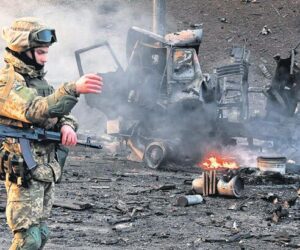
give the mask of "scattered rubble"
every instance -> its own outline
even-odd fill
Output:
[[[260,32],[260,34],[265,35],[267,35],[271,33],[271,29],[267,27],[269,26],[265,25]]]
[[[53,206],[56,207],[61,207],[67,209],[76,210],[81,211],[79,210],[84,210],[92,208],[93,206],[92,204],[83,202],[68,200],[58,200],[60,201],[55,201]]]
[[[300,237],[294,233],[299,224],[300,218],[300,206],[297,192],[300,181],[297,175],[285,175],[279,182],[274,176],[264,181],[258,178],[268,178],[259,174],[259,169],[241,169],[240,174],[245,182],[245,194],[239,198],[225,198],[221,196],[206,196],[204,202],[194,206],[178,206],[179,197],[187,197],[196,195],[192,190],[192,181],[201,175],[201,169],[197,166],[170,166],[169,169],[159,171],[150,169],[141,164],[127,161],[121,156],[110,157],[103,152],[99,154],[94,151],[87,152],[93,161],[87,166],[85,157],[77,157],[81,154],[79,150],[71,152],[63,181],[57,187],[57,200],[49,223],[53,234],[46,249],[58,249],[63,243],[65,250],[74,247],[82,249],[102,248],[106,249],[123,248],[137,249],[146,248],[159,248],[164,245],[176,249],[184,249],[189,245],[195,247],[207,249],[217,249],[222,246],[233,247],[240,246],[246,248],[250,246],[270,248],[298,248]],[[7,248],[9,244],[10,234],[5,222],[5,217],[3,211],[0,215],[0,232],[5,238],[1,244]],[[97,184],[109,187],[109,189],[91,188]],[[1,196],[0,204],[5,204],[5,198]],[[72,175],[80,169],[80,176]],[[3,183],[0,184],[1,190],[4,195]]]
[[[192,205],[196,205],[201,203],[205,201],[204,200],[202,196],[200,195],[188,195],[184,196],[180,196],[177,201],[177,205],[183,207]]]
[[[227,18],[223,17],[221,17],[220,16],[219,21],[223,23],[228,23],[228,22]]]
[[[256,0],[241,0],[241,2],[248,3],[260,3],[260,1]]]

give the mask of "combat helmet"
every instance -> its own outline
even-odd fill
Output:
[[[20,53],[33,49],[37,47],[49,46],[53,43],[57,41],[55,30],[46,26],[46,25],[42,23],[40,19],[33,17],[22,17],[24,18],[19,18],[14,21],[10,27],[5,27],[2,31],[2,36],[6,42],[9,49],[15,52]]]

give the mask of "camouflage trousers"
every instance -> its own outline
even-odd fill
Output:
[[[6,180],[5,184],[7,193],[7,202],[6,211],[7,223],[13,232],[25,230],[29,228],[34,225],[40,225],[40,223],[46,220],[50,216],[50,212],[54,201],[54,182],[44,182],[35,180],[31,180],[31,185],[27,188],[21,187],[16,184]]]

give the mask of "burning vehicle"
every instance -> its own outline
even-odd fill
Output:
[[[215,92],[208,74],[202,73],[198,57],[199,48],[203,33],[202,29],[187,30],[169,34],[164,37],[133,26],[128,32],[126,50],[128,65],[125,71],[107,42],[75,51],[80,76],[84,73],[82,65],[83,54],[97,48],[107,48],[116,66],[115,72],[99,72],[107,83],[104,88],[104,95],[100,98],[95,95],[89,95],[86,99],[87,104],[103,111],[109,119],[107,133],[121,137],[126,139],[128,145],[139,159],[144,161],[150,168],[158,168],[165,160],[196,161],[204,141],[209,142],[213,132],[213,126],[217,111],[217,105],[215,101]]]
[[[105,58],[104,69],[99,72],[106,82],[101,99],[96,94],[85,97],[88,105],[105,113],[108,119],[107,126],[107,133],[126,141],[126,145],[131,149],[131,159],[143,161],[151,168],[158,168],[166,162],[187,163],[197,163],[209,150],[218,148],[222,145],[235,144],[235,137],[247,138],[251,146],[254,138],[265,140],[274,140],[289,143],[300,136],[291,133],[297,124],[293,121],[288,126],[269,118],[276,114],[295,114],[299,93],[299,71],[297,47],[293,49],[289,58],[285,59],[275,58],[278,64],[271,86],[267,88],[258,88],[250,87],[248,80],[250,51],[244,47],[234,46],[231,52],[232,63],[217,67],[212,75],[203,73],[199,61],[199,48],[202,40],[203,30],[198,28],[168,34],[164,36],[136,27],[132,27],[128,30],[126,45],[127,66],[124,70],[108,41],[85,48],[77,50],[75,54],[80,75],[84,74],[83,62],[86,54],[96,55],[98,49],[107,51],[99,53],[102,62]],[[267,98],[267,117],[256,119],[250,117],[248,95],[250,93],[264,93]],[[263,126],[266,130],[256,130]],[[277,133],[279,128],[283,133]],[[113,69],[108,67],[114,65]]]

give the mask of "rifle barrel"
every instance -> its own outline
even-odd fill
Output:
[[[77,145],[82,146],[93,148],[100,149],[104,148],[101,146],[103,145],[98,144],[86,143],[81,142],[77,142]]]

